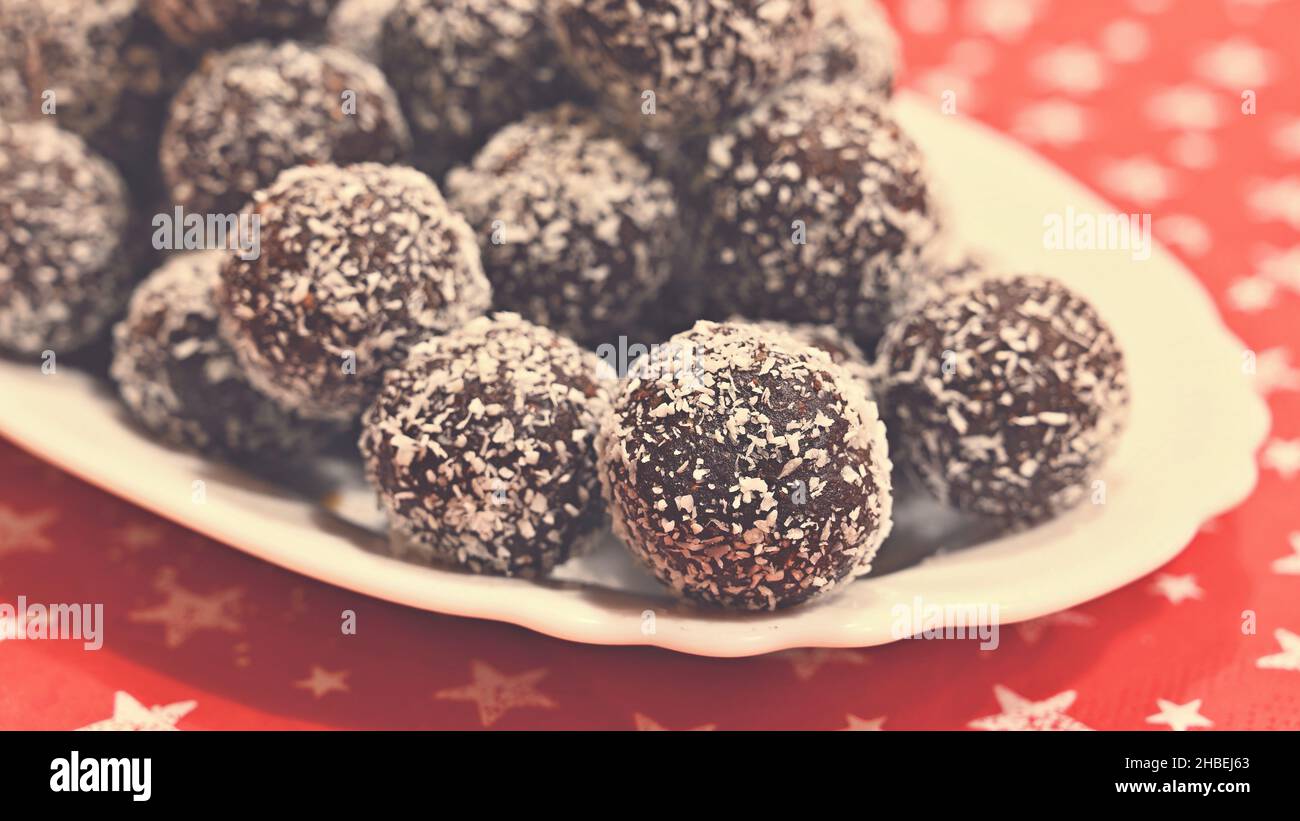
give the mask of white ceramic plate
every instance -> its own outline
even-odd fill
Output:
[[[295,489],[153,443],[131,424],[106,387],[66,367],[49,377],[31,365],[0,361],[0,433],[48,460],[147,509],[285,568],[375,597],[433,611],[510,622],[561,638],[600,644],[648,644],[701,655],[741,656],[805,646],[871,646],[898,639],[895,605],[935,607],[982,605],[1003,624],[1038,617],[1092,599],[1141,577],[1171,559],[1190,541],[1201,523],[1243,500],[1255,483],[1254,452],[1268,429],[1267,411],[1239,369],[1244,346],[1225,329],[1206,293],[1189,272],[1159,248],[1144,262],[1124,252],[1068,252],[1043,248],[1044,214],[1113,212],[1089,191],[1027,150],[972,122],[939,114],[932,103],[903,94],[896,104],[898,116],[925,151],[958,239],[1011,269],[1049,272],[1092,299],[1124,345],[1131,374],[1133,405],[1129,430],[1103,476],[1107,498],[1034,530],[998,539],[917,499],[900,505],[898,525],[869,576],[814,604],[775,614],[718,614],[675,602],[613,542],[559,569],[554,580],[541,582],[485,577],[407,564],[382,555],[383,537],[351,522],[373,525],[376,513],[354,463],[322,462],[320,475]],[[194,481],[204,482],[204,502],[194,502]]]

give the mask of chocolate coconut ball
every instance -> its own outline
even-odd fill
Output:
[[[475,572],[534,577],[585,550],[602,524],[603,516],[595,465],[594,440],[600,417],[609,409],[594,355],[557,334],[508,312],[475,319],[458,329],[415,346],[405,364],[388,372],[383,389],[365,416],[360,445],[370,479],[389,518],[396,545],[424,560],[457,563]]]
[[[304,37],[320,31],[337,0],[141,0],[159,26],[173,42],[183,46],[199,49],[221,48],[259,37],[273,38]]]
[[[543,109],[575,96],[575,85],[561,65],[556,46],[544,19],[544,0],[401,0],[385,19],[381,43],[384,70],[396,88],[416,138],[416,165],[438,177],[452,166],[468,162],[478,148],[499,129],[533,110]]]
[[[670,184],[653,178],[648,168],[617,140],[600,134],[600,123],[586,111],[568,105],[532,115],[498,133],[467,168],[452,170],[447,179],[448,199],[478,231],[485,270],[492,283],[495,305],[562,332],[584,343],[599,343],[626,332],[627,327],[668,278],[676,232],[676,209]]]
[[[714,129],[753,105],[764,96],[792,78],[796,56],[806,50],[814,18],[809,0],[555,0],[552,11],[555,34],[575,73],[596,91],[628,132],[634,134],[647,130],[681,134]]]
[[[675,336],[658,356],[642,358],[613,399],[613,409],[603,422],[597,448],[602,484],[616,532],[662,581],[693,600],[740,609],[774,609],[802,603],[865,571],[890,529],[892,501],[884,428],[863,386],[822,352],[747,324],[700,322],[692,330]]]
[[[812,0],[813,24],[812,49],[798,58],[794,72],[796,79],[814,78],[825,82],[846,78],[884,97],[892,96],[894,78],[899,59],[899,43],[883,9],[876,0]]]
[[[133,276],[132,265],[125,244],[129,207],[128,190],[110,163],[88,150],[80,138],[47,122],[0,124],[0,348],[21,355],[37,355],[48,349],[61,355],[89,343],[105,328],[129,296]]]
[[[212,295],[225,252],[212,251],[174,255],[134,290],[126,318],[114,327],[114,354],[110,372],[126,405],[141,423],[164,442],[229,459],[280,459],[313,454],[339,432],[336,427],[303,419],[282,409],[250,386],[230,350],[217,333],[217,314]]]
[[[383,54],[382,43],[383,24],[386,17],[396,7],[398,0],[341,0],[330,15],[326,25],[326,39],[331,44],[350,51],[368,61],[377,65],[381,63]]]
[[[879,362],[886,419],[900,449],[895,459],[918,476],[938,499],[958,509],[996,517],[1013,526],[1036,524],[1080,503],[1090,491],[1098,470],[1116,444],[1127,414],[1128,388],[1123,356],[1112,333],[1088,302],[1053,280],[1026,276],[998,276],[973,282],[966,290],[946,294],[895,322],[882,342]]]
[[[136,0],[102,0],[93,3],[80,0],[0,0],[0,117],[11,122],[54,115],[61,126],[86,137],[112,119],[126,76],[116,68],[136,9]]]
[[[711,203],[705,235],[711,258],[715,299],[728,310],[755,318],[835,325],[851,334],[866,350],[873,348],[895,304],[911,287],[910,279],[926,266],[924,251],[938,230],[917,148],[880,107],[879,97],[856,83],[807,81],[784,90],[744,117],[730,131],[711,140],[707,171]]]
[[[801,323],[790,323],[768,320],[751,321],[740,317],[732,317],[729,321],[735,323],[747,323],[766,332],[787,335],[800,344],[820,350],[826,353],[834,364],[839,365],[851,375],[866,385],[870,382],[870,362],[867,356],[853,340],[832,326]]]
[[[160,150],[161,168],[173,201],[192,212],[231,213],[239,210],[253,192],[270,184],[281,171],[299,164],[373,162],[392,162],[404,157],[409,149],[409,135],[397,102],[381,72],[355,55],[331,46],[310,46],[294,42],[273,45],[261,41],[206,58],[198,72],[189,78],[173,99]]]
[[[328,165],[298,167],[282,173],[270,187],[255,194],[250,208],[261,224],[260,258],[247,260],[232,254],[223,264],[217,298],[222,332],[254,386],[305,417],[346,420],[360,412],[379,387],[384,369],[401,364],[412,343],[461,325],[486,310],[492,298],[472,229],[448,207],[433,181],[414,169],[366,163],[347,167]]]

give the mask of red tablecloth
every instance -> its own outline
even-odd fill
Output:
[[[107,642],[97,653],[67,641],[0,641],[0,728],[77,728],[89,725],[182,728],[828,728],[883,729],[1041,726],[1109,728],[1300,728],[1300,230],[1300,4],[1292,0],[964,0],[893,0],[887,4],[905,47],[904,85],[938,98],[951,89],[959,110],[1019,137],[1127,210],[1151,211],[1156,232],[1211,288],[1229,323],[1258,356],[1257,382],[1275,414],[1257,491],[1241,508],[1209,524],[1182,555],[1154,575],[1079,608],[1005,630],[997,652],[983,652],[971,641],[904,642],[869,650],[791,652],[747,660],[707,660],[652,649],[579,646],[506,625],[439,616],[392,606],[281,571],[148,514],[0,443],[0,601],[104,602]],[[343,610],[356,611],[357,635],[339,631]]]

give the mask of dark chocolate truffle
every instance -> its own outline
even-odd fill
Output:
[[[786,334],[800,344],[823,351],[829,356],[832,362],[842,367],[851,375],[866,384],[870,382],[870,362],[867,356],[853,340],[832,326],[801,323],[789,323],[770,320],[751,321],[740,317],[733,317],[730,322],[747,322],[769,333]]]
[[[1123,356],[1112,333],[1089,303],[1054,280],[1024,276],[998,276],[971,282],[969,287],[933,300],[896,322],[881,342],[879,369],[884,413],[899,450],[895,460],[916,474],[936,497],[957,509],[988,515],[1013,526],[1039,523],[1083,501],[1102,464],[1114,447],[1125,421],[1129,394]]]
[[[352,52],[372,63],[379,65],[383,56],[382,37],[384,21],[396,6],[398,0],[341,0],[330,15],[326,25],[326,38],[329,43]]]
[[[102,0],[96,3],[79,0],[0,0],[0,117],[11,122],[55,114],[60,125],[86,138],[113,117],[126,75],[117,69],[118,56],[125,44],[136,8],[136,0]]]
[[[230,459],[280,459],[312,455],[340,431],[331,425],[305,420],[281,408],[250,386],[225,342],[218,335],[213,291],[225,253],[219,250],[175,255],[139,285],[131,298],[127,316],[114,327],[114,355],[110,371],[125,404],[145,427],[167,443]]]
[[[499,129],[524,115],[573,97],[575,86],[560,63],[558,52],[544,18],[542,0],[401,0],[385,19],[382,37],[382,65],[397,91],[416,138],[415,165],[438,177],[452,166],[468,162],[478,148]]]
[[[380,71],[355,55],[331,46],[310,46],[290,41],[276,45],[258,42],[208,56],[173,99],[160,150],[162,170],[174,203],[197,213],[232,213],[239,210],[254,191],[271,183],[279,172],[300,164],[316,163],[393,162],[406,156],[410,137],[395,97]]]
[[[794,72],[796,79],[814,78],[826,82],[846,78],[884,97],[891,97],[898,59],[899,43],[883,9],[876,0],[812,0],[814,18],[811,50],[799,57]]]
[[[142,0],[161,29],[177,44],[198,49],[221,48],[259,37],[272,38],[305,37],[320,31],[337,0]]]
[[[360,445],[370,478],[389,517],[395,548],[426,561],[454,562],[476,572],[535,577],[586,549],[604,521],[595,464],[594,436],[608,403],[596,357],[565,338],[508,312],[475,319],[458,329],[415,346],[405,364],[388,372],[381,392],[365,416]]]
[[[360,412],[379,387],[384,369],[401,364],[410,346],[424,337],[457,327],[488,308],[491,296],[472,229],[446,204],[433,181],[414,169],[368,163],[341,168],[333,165],[301,166],[282,173],[270,187],[255,194],[250,209],[261,225],[260,258],[227,257],[216,294],[222,331],[253,385],[289,408],[311,418],[350,419]]]
[[[0,348],[24,355],[36,355],[47,349],[63,355],[93,340],[105,328],[129,296],[133,273],[124,238],[128,223],[129,199],[125,185],[110,163],[87,149],[82,139],[47,122],[0,124]]]
[[[673,337],[666,348],[639,361],[614,397],[612,411],[603,422],[597,448],[602,484],[616,532],[665,584],[695,600],[734,608],[774,609],[802,603],[866,571],[891,527],[892,493],[883,425],[863,386],[819,350],[799,345],[785,333],[773,334],[747,324],[700,322],[691,330]]]
[[[782,91],[745,116],[730,131],[711,140],[707,171],[711,201],[705,237],[715,271],[714,296],[721,307],[752,318],[835,325],[872,350],[895,304],[908,291],[910,278],[925,267],[925,249],[938,230],[917,148],[880,107],[880,97],[855,83],[805,81]]]
[[[763,96],[791,79],[797,55],[807,50],[813,17],[809,0],[555,0],[552,12],[556,36],[575,73],[595,90],[628,133],[635,134],[645,130],[679,134],[712,130],[755,104]]]
[[[671,185],[652,177],[648,168],[618,140],[600,134],[600,124],[587,112],[565,104],[551,111],[532,114],[493,137],[468,168],[452,170],[447,179],[448,199],[478,231],[485,270],[493,286],[494,304],[590,344],[616,339],[668,278],[677,222]]]

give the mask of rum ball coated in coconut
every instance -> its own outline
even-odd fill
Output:
[[[416,137],[415,165],[439,176],[452,166],[465,163],[494,132],[531,111],[543,109],[575,96],[576,86],[562,65],[556,46],[544,18],[544,0],[400,0],[385,19],[381,40],[382,64],[397,91]]]
[[[161,29],[177,44],[196,49],[220,48],[256,38],[308,37],[320,31],[337,0],[141,0]]]
[[[595,462],[594,437],[608,402],[596,356],[554,332],[507,312],[476,319],[459,328],[416,345],[405,364],[388,372],[383,389],[364,418],[360,445],[371,481],[388,516],[398,546],[424,560],[460,564],[475,572],[536,577],[586,549],[604,522]]]
[[[60,355],[93,341],[108,325],[129,296],[134,276],[126,239],[130,199],[123,181],[109,162],[90,151],[78,136],[45,122],[0,124],[0,349],[31,357],[49,349]]]
[[[384,21],[397,5],[397,0],[341,0],[330,15],[326,25],[326,38],[330,44],[346,49],[377,65],[381,63],[383,53],[382,46],[382,36]]]
[[[879,366],[887,424],[899,449],[895,460],[916,474],[938,499],[960,510],[992,516],[1014,526],[1037,524],[1078,504],[1090,493],[1099,469],[1117,443],[1127,415],[1129,392],[1123,355],[1112,333],[1090,303],[1054,280],[1030,276],[994,276],[934,300],[895,322],[881,343]]]
[[[804,81],[768,99],[711,142],[706,173],[710,202],[705,233],[716,302],[728,311],[754,318],[834,325],[851,334],[864,348],[872,349],[895,305],[911,287],[911,279],[925,269],[925,251],[939,231],[918,149],[882,108],[879,96],[854,82]]]
[[[212,295],[225,251],[176,254],[138,286],[131,297],[127,316],[114,327],[114,352],[110,373],[124,402],[139,422],[166,443],[232,459],[304,457],[320,450],[339,430],[336,426],[305,420],[283,409],[251,387],[230,350],[217,333],[218,318]]]
[[[344,420],[357,416],[378,389],[384,370],[401,364],[413,343],[459,326],[488,309],[491,296],[472,229],[446,203],[432,180],[412,168],[367,163],[350,166],[301,166],[282,173],[270,187],[255,194],[249,210],[260,223],[260,257],[250,260],[231,254],[222,267],[217,296],[222,331],[253,385],[304,417]]]
[[[118,56],[125,44],[136,8],[136,0],[0,0],[0,117],[11,122],[53,115],[61,126],[86,137],[113,118],[125,78],[123,72],[117,70]]]
[[[159,151],[162,171],[173,202],[192,212],[227,214],[240,210],[254,191],[270,184],[281,171],[301,164],[373,162],[394,162],[406,156],[411,140],[397,101],[380,70],[353,54],[335,47],[286,42],[275,45],[259,41],[209,56],[174,96]]]
[[[557,0],[552,5],[553,24],[563,52],[579,78],[589,84],[629,134],[651,131],[680,134],[711,131],[757,103],[760,99],[792,78],[797,55],[807,50],[813,18],[810,0]]]
[[[861,382],[833,363],[825,352],[799,344],[786,333],[774,333],[746,324],[701,322],[634,366],[614,397],[612,413],[605,417],[597,445],[602,484],[615,531],[661,581],[693,600],[739,609],[775,609],[805,602],[870,569],[870,563],[891,528],[892,493],[884,427]]]
[[[600,124],[590,113],[565,104],[551,111],[535,113],[501,131],[483,148],[469,168],[454,169],[447,178],[448,201],[477,229],[486,273],[493,284],[494,304],[566,334],[581,342],[594,344],[616,338],[657,293],[669,276],[676,233],[676,208],[669,183],[653,178],[648,167],[620,142],[600,133]]]
[[[894,78],[898,62],[899,42],[883,9],[876,0],[812,0],[813,14],[813,33],[810,50],[799,57],[794,71],[795,79],[814,78],[827,82],[846,78],[884,97],[892,96]]]

